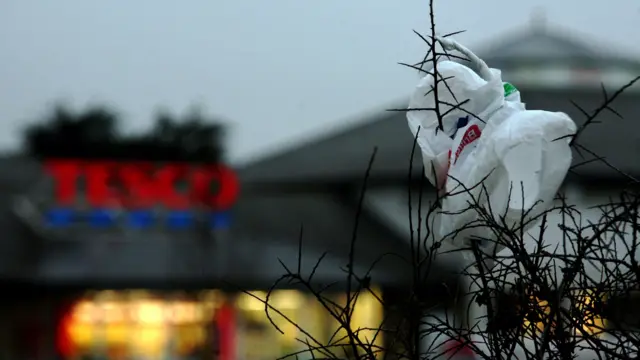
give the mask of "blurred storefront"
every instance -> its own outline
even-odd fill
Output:
[[[297,358],[323,357],[323,351],[305,352],[308,343],[339,345],[346,332],[329,312],[311,293],[290,288],[273,291],[268,299],[272,309],[267,317],[263,300],[274,281],[285,273],[284,265],[294,269],[297,264],[302,274],[314,273],[313,285],[336,284],[334,293],[324,293],[327,303],[346,304],[344,265],[348,263],[355,205],[330,191],[318,193],[280,194],[248,190],[242,193],[222,217],[197,203],[183,203],[175,210],[162,203],[164,193],[176,200],[176,193],[166,185],[157,199],[150,191],[142,193],[148,210],[130,209],[126,203],[135,202],[134,191],[113,201],[104,197],[102,178],[94,175],[104,163],[84,160],[81,167],[92,171],[84,175],[91,181],[83,187],[65,177],[69,186],[63,187],[45,173],[52,165],[33,160],[11,158],[0,165],[0,184],[0,209],[7,215],[0,220],[4,232],[14,235],[6,240],[2,271],[7,289],[16,287],[4,308],[7,312],[0,327],[0,350],[10,359],[172,359],[269,360],[298,353]],[[353,245],[357,255],[352,268],[360,277],[369,274],[373,290],[359,292],[351,320],[352,329],[374,329],[379,327],[385,314],[382,295],[402,287],[403,270],[410,271],[399,259],[379,261],[383,254],[409,252],[392,233],[372,219],[365,216],[360,221],[359,235],[364,239]],[[381,346],[386,337],[371,330],[360,330],[359,335]],[[78,162],[55,162],[69,171]],[[299,224],[303,224],[309,233],[299,241]],[[126,163],[108,165],[118,168],[131,165]]]
[[[266,291],[228,292],[216,290],[190,291],[118,290],[85,291],[85,293],[48,307],[44,304],[16,309],[16,320],[2,326],[8,333],[4,338],[12,347],[5,355],[9,358],[38,359],[52,359],[55,352],[58,359],[78,360],[83,359],[215,359],[226,360],[243,359],[270,360],[296,353],[299,360],[323,357],[323,350],[308,352],[308,344],[345,344],[346,333],[337,320],[310,294],[296,290],[274,290],[269,297],[269,317],[265,312]],[[358,295],[351,320],[352,329],[376,329],[383,321],[383,307],[379,299],[381,295],[379,289],[368,293],[363,292]],[[375,339],[372,344],[383,346],[384,335],[373,330],[362,330],[359,336],[363,339]],[[327,301],[345,304],[346,294],[325,294]]]

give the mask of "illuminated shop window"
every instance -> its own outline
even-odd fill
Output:
[[[242,314],[243,339],[239,339],[239,347],[244,351],[243,355],[247,358],[256,359],[272,359],[298,353],[298,359],[326,358],[328,354],[318,351],[309,352],[304,342],[308,342],[312,346],[318,342],[322,345],[335,344],[340,335],[332,336],[338,330],[339,324],[319,302],[316,298],[309,294],[293,290],[280,290],[272,292],[268,303],[274,308],[279,310],[288,320],[273,310],[269,311],[271,322],[265,314],[265,305],[266,293],[260,292],[238,295],[237,304]],[[376,333],[382,322],[383,310],[380,302],[373,294],[362,292],[358,298],[352,318],[351,328],[358,331],[358,336],[366,343],[370,343],[382,347],[383,335]],[[331,296],[327,293],[328,301],[339,302],[343,295],[337,294]],[[335,354],[342,354],[342,350],[334,348]],[[284,333],[280,333],[274,328],[274,324]]]
[[[208,333],[216,309],[220,302],[220,293],[206,292],[199,298],[180,296],[170,298],[162,297],[154,297],[151,293],[144,291],[126,291],[120,292],[106,291],[89,295],[78,302],[71,311],[71,319],[66,329],[75,351],[69,358],[75,359],[83,355],[100,353],[114,359],[136,357],[147,359],[164,359],[170,356],[178,359],[187,357],[199,349],[207,345]]]
[[[574,297],[575,305],[582,319],[577,319],[582,329],[577,329],[576,334],[580,335],[584,333],[591,335],[598,335],[602,333],[606,330],[608,324],[603,316],[603,305],[606,301],[606,296],[603,294],[597,294],[595,291],[585,290],[579,293]]]
[[[607,327],[606,319],[602,316],[602,305],[607,299],[603,296],[589,290],[583,290],[573,296],[572,299],[574,303],[575,312],[575,316],[573,324],[578,324],[581,329],[573,328],[572,333],[578,336],[585,334],[592,335],[597,335],[603,333]],[[525,329],[530,336],[534,333],[539,335],[543,332],[545,327],[548,322],[551,311],[548,301],[531,297],[528,307],[529,311],[526,315],[524,321],[524,325]],[[552,332],[555,331],[556,323],[554,320],[551,325]]]
[[[382,350],[384,334],[378,330],[381,328],[383,317],[383,311],[380,291],[374,289],[371,291],[362,291],[357,295],[353,308],[350,327],[358,338],[357,342],[371,347],[376,353],[377,358],[383,358]],[[329,342],[333,344],[348,344],[349,340],[348,333],[337,320],[332,319],[331,324],[333,338]],[[338,304],[338,310],[345,307],[347,300],[346,294],[341,294],[334,297],[334,301]],[[364,349],[360,348],[361,354]]]
[[[225,294],[217,290],[208,290],[194,293],[158,294],[142,290],[128,291],[105,291],[90,293],[78,300],[67,317],[65,332],[70,340],[72,350],[66,358],[75,360],[87,355],[103,355],[110,359],[187,359],[198,358],[219,350],[224,336],[225,349],[233,346],[233,359],[271,360],[307,349],[299,340],[314,344],[312,338],[324,345],[329,342],[337,323],[311,294],[292,290],[279,290],[272,292],[269,303],[291,321],[273,311],[269,311],[273,324],[266,318],[264,302],[267,293],[258,291],[249,294]],[[352,329],[364,329],[357,332],[363,341],[382,345],[382,334],[375,336],[375,330],[363,330],[367,328],[378,328],[382,320],[382,307],[374,295],[362,293],[358,299],[352,319]],[[300,360],[327,356],[318,351],[297,356]],[[279,327],[285,334],[278,332],[272,324]],[[337,295],[330,298],[334,301],[341,296]]]
[[[552,332],[555,331],[556,321],[552,321],[549,317],[551,313],[551,308],[547,300],[540,299],[534,296],[530,296],[529,302],[526,306],[527,312],[524,319],[524,327],[528,335],[541,334],[550,320],[552,322],[551,326]]]

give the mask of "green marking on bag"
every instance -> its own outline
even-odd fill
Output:
[[[503,83],[504,93],[504,97],[507,97],[517,91],[518,91],[516,87],[510,83],[506,82]]]

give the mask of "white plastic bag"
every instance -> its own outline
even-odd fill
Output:
[[[470,239],[474,237],[493,239],[493,233],[480,217],[478,210],[470,208],[470,204],[478,205],[491,212],[495,220],[506,219],[507,226],[520,223],[524,211],[529,219],[548,209],[571,164],[571,154],[568,135],[576,133],[575,123],[564,113],[533,110],[526,110],[519,93],[511,84],[503,83],[500,70],[490,68],[470,51],[451,39],[439,39],[444,48],[464,53],[479,70],[477,74],[468,67],[457,62],[443,61],[438,63],[438,74],[447,80],[448,87],[440,80],[437,91],[444,130],[438,130],[438,120],[434,111],[410,110],[407,115],[409,126],[421,150],[427,178],[444,195],[437,234],[442,238],[449,236],[451,242],[460,247],[467,246]],[[430,74],[420,81],[411,98],[409,109],[433,108],[435,104],[434,79]],[[494,242],[488,241],[483,244],[490,252],[502,250],[491,246]]]

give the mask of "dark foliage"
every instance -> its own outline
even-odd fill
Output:
[[[83,112],[76,113],[59,105],[53,112],[40,122],[25,129],[25,151],[30,155],[40,158],[60,158],[161,161],[218,162],[222,160],[223,154],[222,142],[224,131],[222,123],[216,119],[210,119],[195,111],[182,118],[177,118],[167,113],[161,113],[157,116],[155,126],[148,132],[138,135],[124,135],[119,128],[118,117],[114,111],[106,107],[93,107]]]

